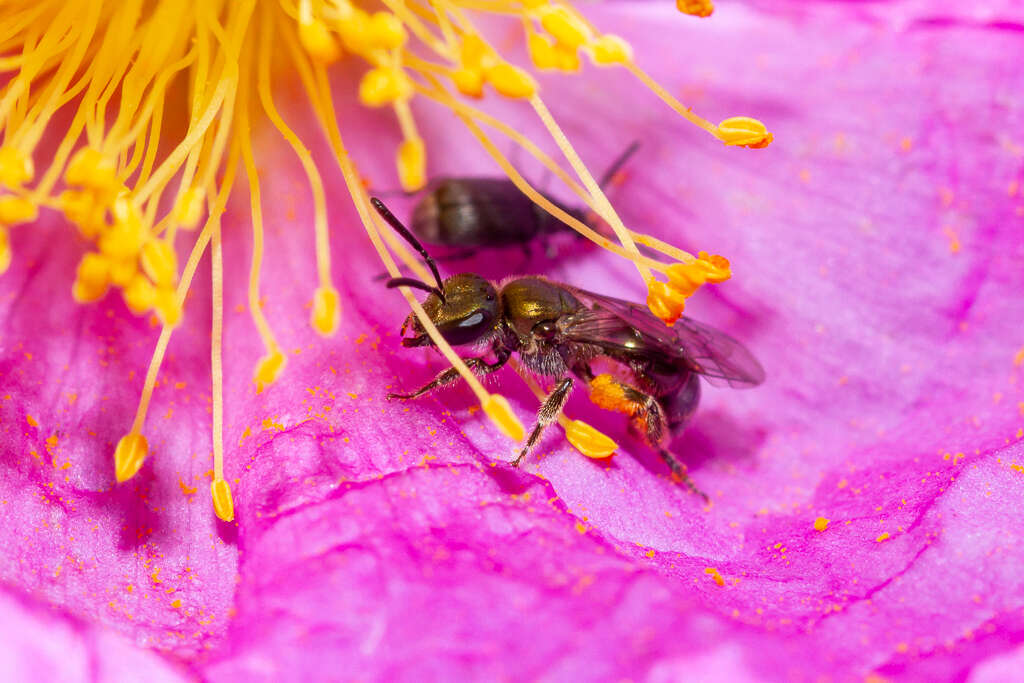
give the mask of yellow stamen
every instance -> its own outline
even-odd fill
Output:
[[[115,450],[115,476],[119,483],[126,481],[134,476],[139,470],[148,454],[148,444],[146,438],[136,432],[131,432],[120,439]]]
[[[232,493],[227,481],[221,478],[215,478],[211,484],[211,494],[215,513],[218,518],[226,522],[230,522],[234,520],[234,505]]]
[[[717,128],[718,137],[727,145],[760,148],[766,147],[772,141],[773,137],[764,124],[756,119],[741,116],[727,119],[721,122]]]
[[[578,420],[572,420],[565,428],[567,440],[581,453],[589,458],[602,459],[612,456],[618,448],[617,443],[585,422]]]
[[[322,179],[309,151],[294,132],[284,121],[279,114],[272,98],[270,87],[270,58],[272,51],[272,13],[269,6],[265,4],[260,39],[258,87],[259,96],[264,112],[292,148],[302,164],[308,180],[313,198],[314,214],[314,229],[316,244],[317,271],[320,284],[315,294],[311,323],[315,330],[325,336],[333,335],[339,326],[341,309],[338,293],[332,283],[330,271],[330,256],[325,193]]]
[[[525,436],[525,428],[513,412],[507,399],[503,396],[496,394],[490,394],[481,403],[483,409],[494,425],[505,435],[515,441],[522,441]]]
[[[3,274],[7,270],[10,265],[12,258],[9,235],[8,230],[4,227],[0,225],[0,274]]]
[[[713,12],[714,6],[711,0],[676,0],[677,9],[684,14],[701,17],[709,17]]]

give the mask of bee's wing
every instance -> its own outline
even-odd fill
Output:
[[[568,317],[564,332],[570,339],[595,343],[605,347],[614,347],[626,352],[657,349],[666,355],[686,362],[692,370],[705,376],[714,386],[724,384],[736,388],[752,387],[764,382],[765,374],[761,365],[742,344],[723,332],[683,316],[671,327],[667,326],[643,305],[572,288],[573,293],[586,304],[586,308]]]

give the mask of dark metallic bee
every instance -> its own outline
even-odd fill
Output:
[[[483,355],[463,359],[474,372],[484,376],[502,367],[515,352],[526,367],[537,374],[556,378],[556,384],[540,409],[536,423],[513,465],[517,465],[538,441],[545,427],[557,419],[578,379],[589,387],[592,399],[598,406],[627,414],[639,435],[659,453],[670,469],[698,494],[681,465],[666,448],[673,434],[679,432],[693,416],[700,397],[699,376],[737,388],[757,386],[764,380],[764,371],[757,361],[741,344],[724,333],[683,316],[672,328],[653,316],[645,306],[589,292],[537,276],[511,278],[497,285],[475,274],[458,274],[442,281],[432,257],[376,197],[370,201],[386,221],[423,256],[435,279],[434,286],[411,278],[393,278],[387,287],[410,286],[431,292],[422,305],[444,338],[453,346],[472,345],[484,351]],[[402,327],[403,347],[431,346],[432,342],[413,314],[409,316]],[[410,393],[389,394],[387,398],[414,399],[459,379],[456,369],[448,368],[430,382]]]
[[[536,238],[569,228],[545,211],[524,194],[507,178],[451,177],[435,180],[430,191],[414,208],[411,223],[412,231],[426,244],[458,248],[458,256],[471,254],[479,248],[492,247],[526,246]],[[604,188],[640,145],[634,142],[613,163],[601,178],[600,185]],[[601,227],[587,211],[567,206],[544,194],[550,201],[570,215],[600,231]]]

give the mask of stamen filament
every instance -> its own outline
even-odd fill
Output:
[[[535,95],[530,98],[530,103],[590,194],[596,204],[596,210],[611,227],[622,245],[633,257],[633,261],[645,282],[651,278],[650,270],[637,260],[640,254],[630,235],[600,187],[582,162],[575,150],[539,96]]]
[[[258,74],[258,93],[263,110],[276,128],[289,144],[299,159],[307,176],[313,200],[314,216],[315,252],[319,284],[322,290],[336,292],[331,277],[329,240],[326,203],[323,181],[308,149],[289,126],[284,122],[277,109],[270,91],[270,59],[272,52],[271,34],[272,20],[270,5],[264,5],[264,20],[261,25]],[[323,325],[313,324],[321,334],[332,334],[337,330],[338,316],[336,310]]]

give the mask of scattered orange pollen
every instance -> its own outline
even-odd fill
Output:
[[[39,423],[30,415],[26,415],[26,420],[29,425],[33,427],[38,427]]]
[[[707,567],[704,571],[705,574],[710,576],[717,585],[721,587],[725,587],[725,582],[722,576],[717,568],[711,567]]]
[[[171,604],[172,607],[176,609],[180,608],[182,606],[182,602],[181,599],[175,599]]]
[[[949,246],[950,252],[954,254],[959,252],[961,249],[961,244],[957,233],[949,226],[943,226],[943,232],[949,239]]]
[[[1024,345],[1015,353],[1013,361],[1015,366],[1021,366],[1024,362]]]
[[[189,496],[195,494],[198,488],[189,486],[179,477],[179,485],[184,495]]]
[[[890,538],[890,534],[888,532],[884,532],[876,538],[876,542],[883,542],[886,540]]]
[[[827,529],[830,520],[826,518],[822,517],[817,517],[814,522],[813,526],[815,530],[821,532]]]

